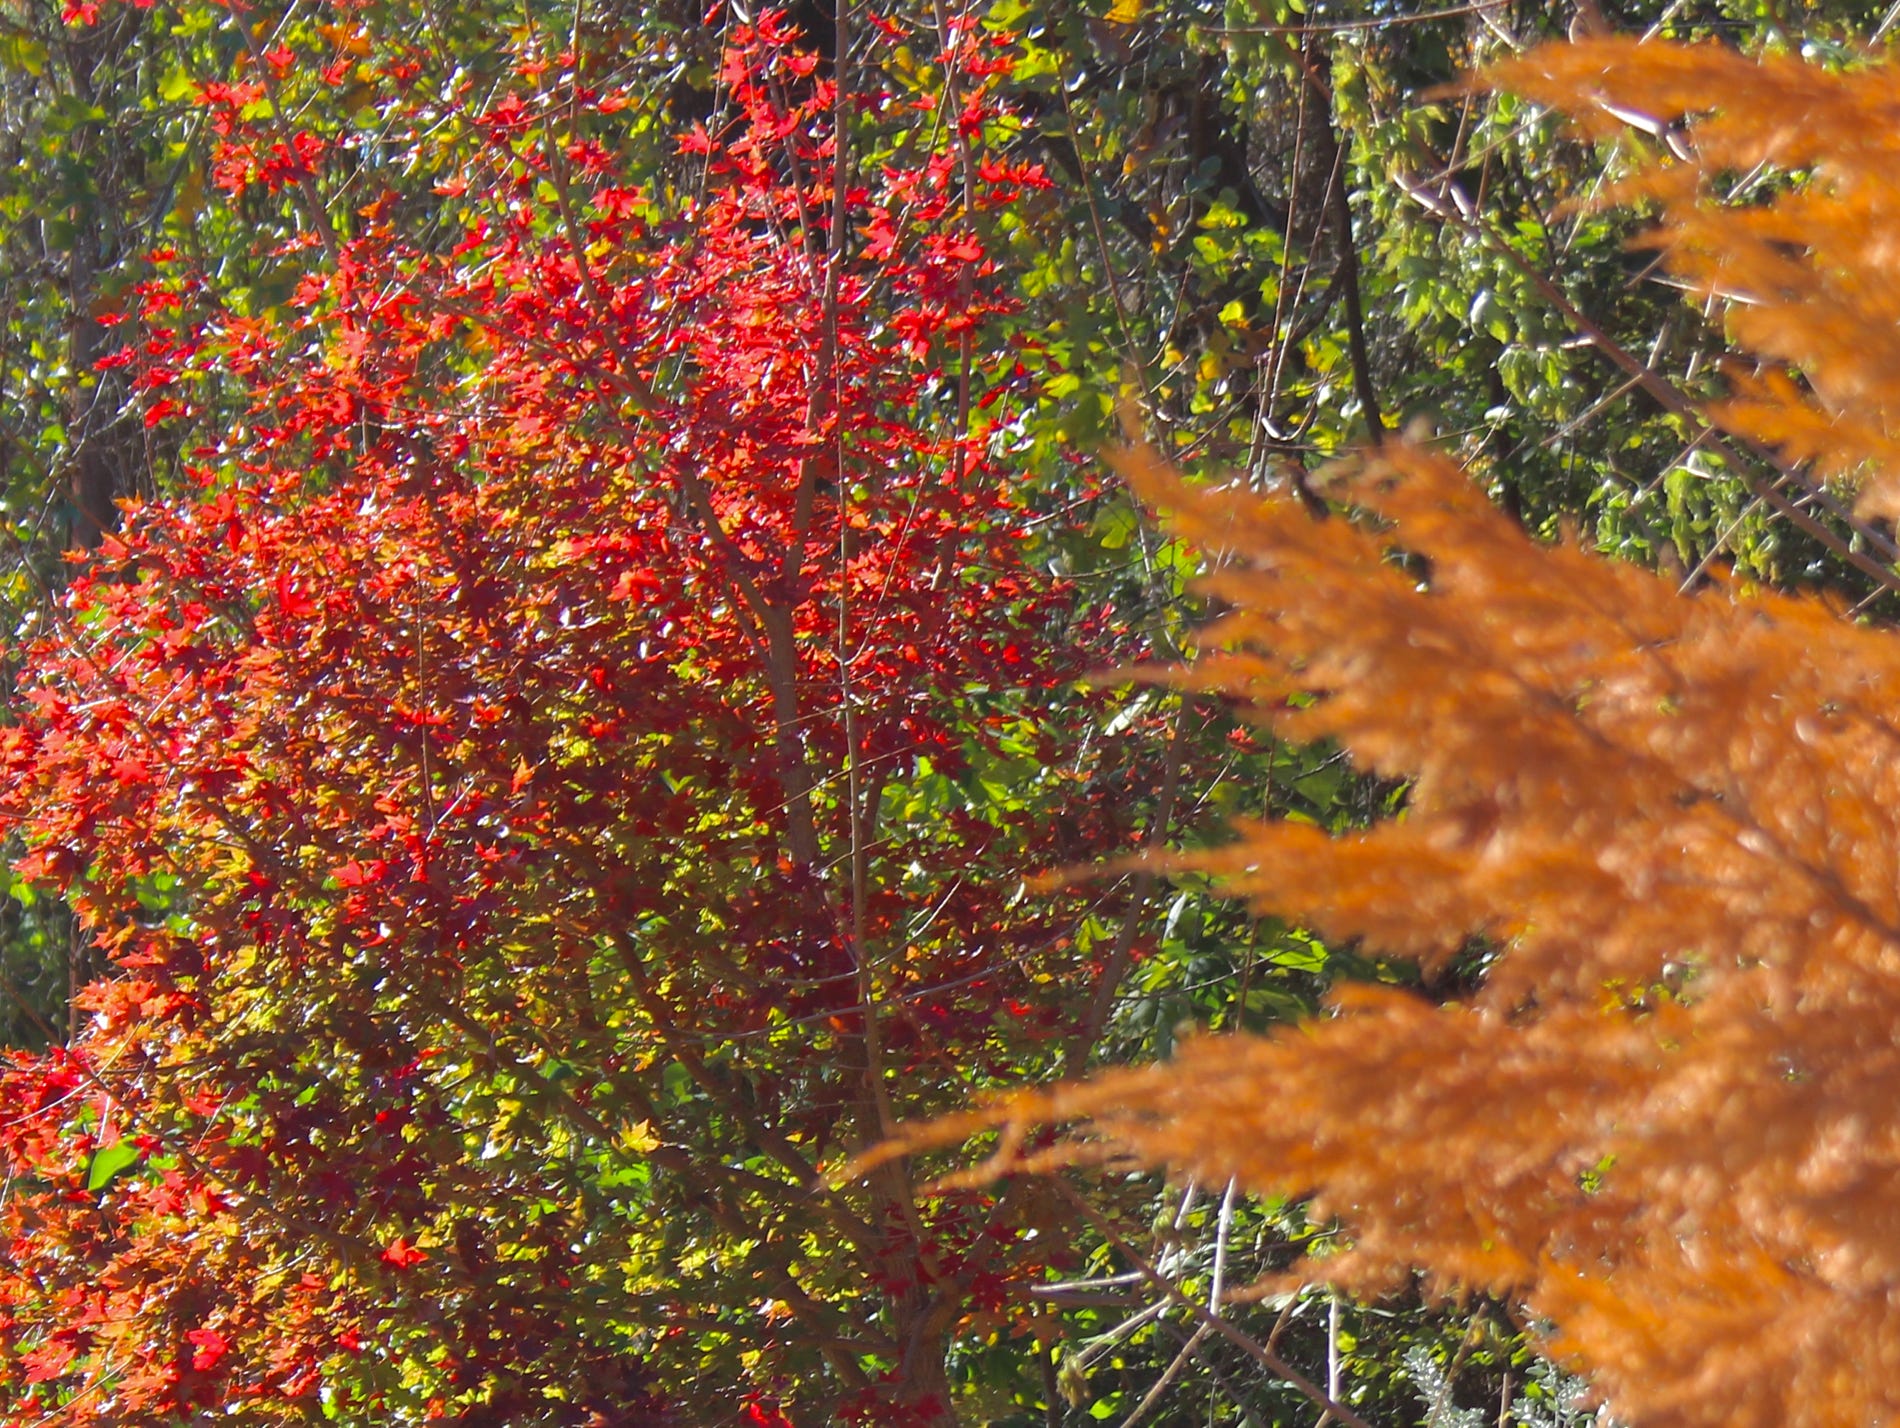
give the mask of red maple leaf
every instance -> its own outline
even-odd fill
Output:
[[[185,1332],[184,1339],[195,1347],[190,1366],[195,1370],[202,1372],[210,1371],[225,1357],[230,1347],[230,1342],[224,1334],[214,1329],[202,1327]]]
[[[399,1270],[407,1270],[429,1258],[427,1252],[409,1243],[406,1238],[399,1236],[384,1249],[379,1257],[384,1262]]]

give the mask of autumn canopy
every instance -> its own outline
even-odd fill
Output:
[[[1816,4],[1803,40],[1714,6],[1578,16],[1569,45],[1508,5],[814,7],[545,5],[19,3],[0,22],[1,127],[30,166],[8,181],[4,338],[7,673],[0,751],[10,902],[0,925],[0,1424],[890,1425],[1579,1423],[1597,1404],[1631,1428],[1864,1426],[1900,1415],[1900,818],[1900,487],[1900,119],[1880,28]]]

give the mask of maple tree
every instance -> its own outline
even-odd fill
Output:
[[[1188,486],[1146,447],[1117,464],[1201,548],[1232,553],[1205,585],[1228,609],[1178,682],[1234,695],[1285,738],[1337,741],[1372,772],[1406,781],[1403,815],[1342,837],[1286,819],[1242,824],[1233,843],[1164,864],[1209,875],[1262,909],[1415,962],[1426,987],[1342,986],[1329,1016],[1269,1038],[1198,1040],[1167,1065],[1017,1098],[918,1134],[913,1146],[1002,1125],[1004,1139],[983,1173],[1130,1156],[1201,1179],[1305,1197],[1347,1225],[1348,1247],[1298,1264],[1279,1280],[1380,1293],[1424,1273],[1439,1295],[1484,1294],[1510,1306],[1630,1424],[1823,1424],[1878,1421],[1892,1414],[1893,1213],[1894,713],[1900,643],[1817,599],[1778,594],[1711,567],[1671,578],[1528,537],[1451,460],[1398,442],[1331,469],[1322,488],[1350,518],[1318,519],[1299,498]],[[1785,463],[1766,499],[1824,507],[1848,486],[1862,512],[1891,510],[1894,148],[1890,65],[1832,73],[1793,58],[1750,59],[1724,50],[1599,41],[1537,51],[1490,77],[1575,112],[1598,135],[1637,130],[1658,142],[1614,196],[1657,204],[1664,261],[1700,294],[1733,303],[1733,328],[1755,357],[1730,363],[1731,397],[1711,412],[1725,435]],[[1024,1140],[1050,1119],[1086,1118],[1093,1138],[1077,1148]],[[1778,175],[1766,195],[1735,194],[1735,174]]]
[[[448,242],[416,244],[375,200],[351,234],[310,203],[290,249],[321,255],[278,309],[224,302],[184,254],[158,253],[117,356],[154,430],[184,429],[196,500],[138,510],[42,615],[6,733],[6,809],[27,840],[19,876],[63,892],[115,973],[81,994],[85,1034],[8,1070],[4,1411],[11,1421],[161,1421],[203,1412],[525,1422],[646,1422],[696,1399],[753,1420],[935,1422],[949,1414],[943,1359],[949,1333],[1062,1245],[1019,1238],[1033,1201],[916,1194],[899,1170],[854,1193],[827,1188],[818,1162],[891,1126],[890,1078],[928,1063],[965,1078],[1017,1060],[1018,1027],[1053,1038],[1061,1003],[1046,970],[1076,912],[999,908],[986,850],[1061,778],[1037,707],[1081,666],[1059,640],[1061,592],[1026,559],[1025,517],[987,452],[1029,369],[1012,350],[979,369],[971,338],[1008,309],[985,251],[989,216],[1045,182],[1036,167],[986,152],[1008,37],[952,29],[961,101],[946,125],[815,68],[771,12],[731,31],[722,76],[738,114],[680,139],[701,167],[697,194],[632,185],[602,138],[626,100],[570,56],[522,57],[517,83],[465,113],[476,155],[438,188],[485,198]],[[278,119],[268,54],[253,81],[203,87],[223,188],[296,207],[327,145]],[[918,135],[908,164],[857,172],[839,137],[859,106]]]

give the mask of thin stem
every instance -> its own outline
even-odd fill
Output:
[[[1201,1325],[1209,1327],[1328,1413],[1346,1428],[1372,1428],[1371,1424],[1286,1362],[1280,1355],[1235,1327],[1231,1322],[1213,1315],[1199,1302],[1190,1298],[1164,1276],[1117,1231],[1104,1215],[1059,1177],[1053,1181],[1058,1194],[1095,1227],[1112,1246],[1140,1271],[1144,1279],[1174,1302],[1185,1308]]]

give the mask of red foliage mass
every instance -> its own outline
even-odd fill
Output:
[[[657,1167],[695,1195],[740,1197],[745,1182],[670,1147],[627,1153],[627,1127],[665,1120],[661,1069],[685,1065],[714,1099],[731,1088],[674,1040],[681,1028],[747,1035],[811,1024],[797,1059],[747,1091],[771,1129],[780,1193],[866,1113],[860,1091],[816,1093],[873,1043],[862,1013],[863,945],[904,938],[916,901],[887,878],[840,893],[885,786],[924,765],[951,773],[991,735],[968,717],[968,689],[1049,690],[1076,667],[1037,632],[1058,617],[1061,594],[1025,560],[1024,512],[985,457],[987,436],[931,414],[958,405],[942,358],[1006,311],[975,219],[1042,182],[1034,167],[985,158],[969,213],[948,151],[833,189],[830,86],[767,19],[736,36],[727,73],[742,119],[686,144],[706,159],[706,195],[663,213],[596,143],[543,144],[545,93],[510,92],[477,115],[489,166],[465,182],[490,200],[449,252],[426,250],[376,216],[348,239],[319,223],[292,249],[315,259],[281,324],[228,310],[171,254],[140,293],[148,340],[133,362],[152,423],[186,422],[235,382],[244,417],[200,450],[202,499],[133,511],[47,618],[0,748],[0,809],[28,838],[20,874],[62,888],[117,972],[85,992],[82,1039],[0,1073],[0,1155],[15,1186],[0,1210],[0,1422],[164,1421],[220,1406],[289,1414],[322,1384],[364,1414],[545,1405],[655,1405],[640,1357],[667,1339],[628,1305],[624,1214],[573,1200],[573,1159]],[[926,830],[944,880],[936,932],[902,955],[892,1055],[980,1060],[995,1006],[1044,1000],[996,950],[1034,942],[1037,926],[994,927],[985,859],[996,828],[953,809]],[[876,1265],[901,1318],[936,1281],[993,1258],[997,1228],[952,1203],[944,1237],[920,1239],[891,1205],[823,1207]],[[321,143],[283,145],[244,116],[250,86],[206,87],[227,188],[295,186],[322,162]],[[758,1282],[813,1341],[834,1330],[824,1292],[767,1263]],[[839,195],[864,256],[827,252],[819,227]],[[974,393],[1004,411],[1025,370],[1012,363]],[[906,1389],[862,1384],[863,1403],[899,1412]],[[102,1161],[108,1127],[138,1154]],[[980,139],[980,86],[961,130]]]

